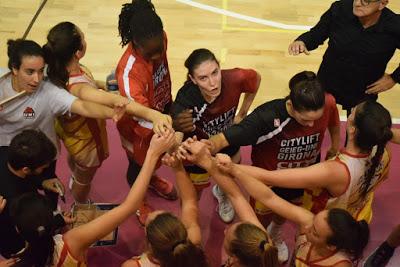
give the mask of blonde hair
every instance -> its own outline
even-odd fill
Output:
[[[233,255],[239,260],[242,265],[250,267],[279,267],[278,258],[278,254],[277,248],[272,245],[269,241],[267,233],[258,227],[252,224],[248,223],[240,223],[236,228],[233,234],[234,236],[229,245],[229,252]]]

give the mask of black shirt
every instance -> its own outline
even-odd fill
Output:
[[[17,176],[9,170],[7,163],[8,161],[8,147],[2,146],[0,148],[0,194],[7,200],[7,204],[0,216],[0,254],[8,258],[20,250],[25,247],[25,242],[15,230],[15,226],[9,215],[9,207],[16,198],[25,193],[37,192],[38,189],[42,189],[41,184],[43,180],[48,179],[55,178],[55,162],[45,169],[40,176],[30,176],[23,178]],[[61,227],[65,224],[61,216],[56,216],[54,222],[53,221],[55,227]]]
[[[396,14],[387,8],[383,9],[380,17],[377,23],[365,29],[359,20],[353,13],[353,0],[341,0],[333,3],[328,11],[323,14],[318,24],[309,31],[296,38],[304,42],[308,50],[316,49],[320,45],[329,37],[328,47],[323,57],[318,73],[318,77],[324,89],[334,95],[337,102],[347,108],[352,107],[367,98],[376,98],[376,95],[367,95],[364,93],[368,86],[379,79],[384,75],[387,64],[392,57],[396,49],[400,47],[400,15]],[[394,80],[398,83],[400,82],[400,66],[391,75]]]

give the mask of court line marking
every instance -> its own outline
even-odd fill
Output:
[[[293,33],[297,34],[303,31],[295,30],[290,30],[268,27],[270,28],[263,28],[245,27],[231,26],[228,24],[227,17],[226,15],[222,15],[222,25],[221,29],[224,31],[234,31],[253,32],[272,32],[289,33]],[[224,10],[228,10],[228,0],[222,0],[222,9]]]
[[[300,25],[293,25],[280,23],[268,20],[261,19],[229,11],[224,9],[218,8],[204,4],[199,3],[195,1],[189,0],[175,0],[178,2],[194,7],[204,10],[223,15],[222,20],[222,25],[224,29],[241,30],[254,30],[261,31],[264,29],[257,29],[237,27],[227,27],[227,17],[231,17],[263,25],[286,30],[301,30],[305,31],[309,30],[312,26]],[[400,124],[400,118],[392,118],[392,124]],[[340,116],[340,121],[344,122],[348,120],[346,116]],[[227,1],[223,1],[223,7],[227,9]],[[222,57],[226,56],[226,51],[221,51],[221,55]],[[249,114],[252,112],[250,111],[247,113]]]
[[[36,21],[36,20],[44,7],[46,5],[47,1],[48,0],[43,0],[41,4],[39,6],[36,12],[31,20],[24,33],[22,37],[22,39],[24,39],[25,40],[33,26]]]
[[[273,21],[253,17],[241,14],[227,10],[200,3],[192,0],[175,0],[178,2],[194,7],[204,10],[234,18],[258,24],[275,28],[287,30],[292,30],[307,31],[312,27],[305,25],[298,25],[286,24]],[[224,17],[223,20],[224,23]],[[226,22],[226,17],[225,20]]]

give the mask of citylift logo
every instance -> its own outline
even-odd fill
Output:
[[[33,119],[35,117],[35,113],[33,109],[30,107],[28,107],[24,110],[23,115],[25,119]]]

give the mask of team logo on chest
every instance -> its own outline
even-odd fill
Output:
[[[24,110],[23,115],[25,119],[34,119],[35,115],[35,111],[30,107],[28,107]]]

